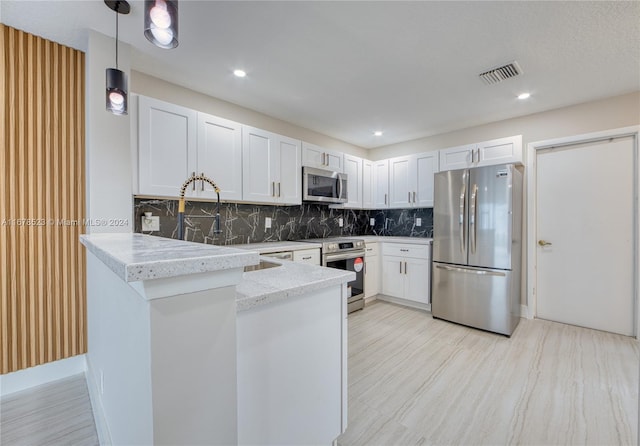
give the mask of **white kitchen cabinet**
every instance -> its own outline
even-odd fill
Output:
[[[243,201],[276,204],[301,204],[301,165],[300,142],[296,140],[259,129],[248,127],[243,127],[242,151],[243,161]]]
[[[374,162],[364,159],[362,161],[362,209],[374,209],[374,193],[375,195],[373,163]]]
[[[344,157],[344,172],[347,176],[347,201],[343,207],[352,208],[362,208],[363,191],[362,186],[362,160],[361,158],[345,154]]]
[[[375,242],[370,242],[365,244],[365,257],[364,280],[365,298],[372,297],[380,293],[380,257],[378,254],[379,244]]]
[[[220,196],[222,200],[233,201],[242,201],[242,129],[241,124],[221,118],[203,113],[198,113],[197,164],[197,173],[203,173],[214,181],[220,190]],[[209,184],[198,185],[197,197],[206,198],[216,198],[216,193]]]
[[[394,208],[427,207],[433,207],[434,193],[434,175],[438,170],[438,152],[435,151],[401,157],[393,158],[389,161],[389,189],[390,201],[389,207]]]
[[[305,263],[319,266],[321,263],[320,248],[314,248],[310,249],[299,250],[293,251],[293,261],[296,262]]]
[[[383,265],[382,284],[382,293],[389,296],[428,305],[430,292],[430,262],[428,245],[419,245],[390,243],[384,242],[382,246]]]
[[[138,105],[138,191],[139,195],[168,196],[175,197],[179,195],[180,189],[185,180],[198,170],[197,165],[197,112],[193,110],[140,95]],[[186,196],[195,196],[190,187]]]
[[[522,135],[517,135],[493,140],[440,150],[440,161],[439,170],[443,171],[508,163],[523,164]]]
[[[302,142],[302,165],[304,166],[344,173],[344,158],[343,153],[337,151],[329,150],[313,144]]]
[[[385,208],[389,207],[389,160],[380,160],[373,163],[373,178],[374,198],[373,196],[374,203],[373,205],[375,209]]]

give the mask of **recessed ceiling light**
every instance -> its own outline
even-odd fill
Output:
[[[374,136],[382,136],[383,132],[381,131],[376,131],[372,134],[374,134]]]
[[[518,95],[518,99],[522,100],[527,99],[530,97],[530,93],[526,92]]]
[[[240,69],[235,69],[233,73],[236,77],[238,77],[242,78],[246,76],[246,72],[245,71]]]

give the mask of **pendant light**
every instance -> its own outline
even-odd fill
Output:
[[[118,16],[121,14],[128,14],[130,11],[130,6],[128,2],[124,0],[104,0],[106,5],[111,9],[116,12],[116,68],[106,68],[106,109],[112,113],[118,115],[127,115],[127,85],[126,74],[122,71],[118,69],[118,42],[119,38],[118,33]]]
[[[145,36],[150,42],[159,47],[165,49],[171,49],[178,46],[178,0],[145,0],[144,31]]]

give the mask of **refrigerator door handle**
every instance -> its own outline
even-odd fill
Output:
[[[471,207],[469,215],[469,223],[470,251],[472,254],[476,252],[477,230],[476,220],[477,216],[477,204],[478,188],[477,184],[473,184],[470,202]]]
[[[463,184],[460,194],[459,205],[459,219],[460,241],[460,249],[463,254],[465,253],[465,247],[466,243],[465,238],[464,224],[465,210],[465,204],[466,186],[467,185]]]
[[[435,268],[444,270],[448,271],[452,271],[472,274],[481,275],[495,276],[502,277],[506,276],[506,273],[495,271],[484,270],[459,267],[455,267],[451,266],[436,264]]]

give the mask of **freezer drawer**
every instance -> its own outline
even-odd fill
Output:
[[[438,263],[434,263],[432,274],[432,313],[434,317],[510,336],[519,322],[520,316],[520,299],[519,292],[514,290],[520,285],[514,282],[511,271],[466,267]]]

